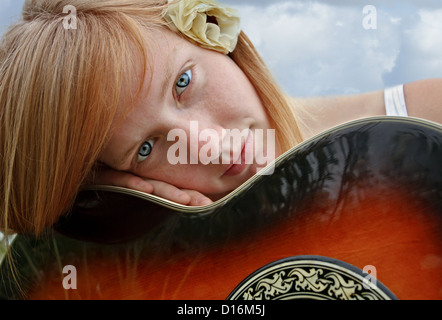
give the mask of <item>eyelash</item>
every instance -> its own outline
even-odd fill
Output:
[[[193,73],[191,69],[188,69],[188,70],[181,74],[179,78],[176,80],[174,89],[177,96],[180,97],[184,92],[190,85],[192,81],[193,75]],[[188,83],[184,85],[185,84],[181,85],[177,84],[182,80],[185,81],[187,80],[183,78],[185,74],[188,79]]]
[[[150,155],[152,153],[155,141],[151,139],[150,140],[143,142],[139,150],[137,162],[139,163],[147,159]],[[149,151],[147,155],[142,155],[141,152],[142,154],[141,150],[147,145],[148,145]]]

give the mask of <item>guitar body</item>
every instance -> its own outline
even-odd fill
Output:
[[[438,125],[418,120],[395,118],[373,118],[340,126],[302,144],[278,158],[274,174],[254,177],[227,197],[208,207],[196,209],[174,205],[151,196],[117,188],[99,187],[84,191],[79,197],[76,208],[57,225],[55,234],[41,239],[20,236],[14,242],[27,299],[291,299],[295,298],[342,299],[382,298],[389,299],[442,299],[442,130]],[[75,266],[75,273],[63,273],[63,266]],[[76,290],[65,287],[75,282]],[[6,295],[13,296],[15,291],[10,289]]]

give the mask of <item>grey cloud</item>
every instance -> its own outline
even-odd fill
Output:
[[[440,8],[441,6],[440,0],[414,0],[410,1],[396,0],[348,0],[318,0],[314,1],[310,0],[309,1],[291,0],[218,0],[219,2],[231,5],[233,6],[238,5],[240,6],[245,5],[250,5],[264,7],[272,5],[277,3],[284,2],[297,2],[306,4],[310,3],[315,2],[323,3],[332,6],[339,6],[362,7],[366,5],[385,6],[404,6],[411,5],[416,7],[425,8]]]
[[[340,6],[333,6],[325,4],[330,2],[283,1],[267,7],[247,6],[238,6],[243,15],[243,28],[248,33],[284,88],[289,94],[303,96],[355,93],[376,90],[389,86],[425,78],[441,77],[442,63],[439,54],[442,50],[442,25],[436,21],[442,21],[442,10],[439,16],[438,11],[410,5],[404,10],[404,6],[393,8],[379,7],[377,13],[377,30],[365,30],[362,25],[363,18],[362,7]]]
[[[10,25],[19,19],[21,15],[21,11],[23,6],[24,0],[0,0],[0,35],[4,33],[9,25]]]

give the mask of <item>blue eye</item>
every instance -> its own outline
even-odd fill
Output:
[[[145,141],[142,145],[139,150],[138,157],[138,162],[142,162],[142,161],[146,160],[151,153],[153,148],[154,142],[153,140],[148,140],[150,141]]]
[[[188,70],[180,76],[176,83],[176,92],[178,95],[178,96],[182,94],[190,84],[192,78],[192,74],[191,70]]]

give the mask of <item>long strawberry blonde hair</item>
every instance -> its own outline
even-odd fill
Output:
[[[61,215],[69,211],[77,194],[93,172],[99,154],[105,143],[117,114],[124,84],[133,80],[131,75],[139,66],[139,61],[135,56],[143,57],[144,68],[148,66],[149,43],[143,39],[143,32],[155,28],[166,28],[167,24],[162,18],[167,6],[167,0],[27,0],[23,9],[22,20],[11,26],[0,43],[0,178],[0,230],[6,233],[26,233],[39,234],[56,222]],[[254,47],[245,34],[241,32],[237,47],[230,56],[251,80],[264,104],[275,128],[282,149],[286,150],[301,141],[301,136],[288,100],[277,85]],[[66,16],[62,11],[68,5],[76,8],[76,29],[65,28]]]

